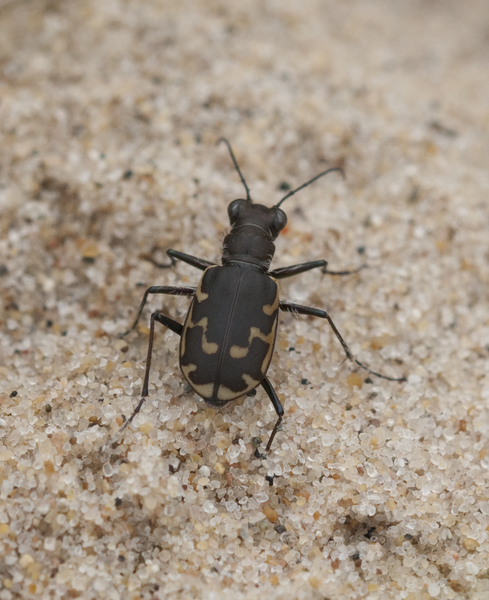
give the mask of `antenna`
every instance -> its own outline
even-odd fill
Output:
[[[331,172],[337,171],[341,173],[344,180],[345,178],[345,174],[342,168],[338,167],[330,168],[314,177],[310,180],[303,184],[299,187],[285,195],[279,202],[276,206],[277,209],[287,198],[292,196],[318,179],[327,174]]]
[[[228,148],[233,162],[236,169],[245,188],[246,192],[246,197],[248,201],[252,202],[249,189],[243,176],[240,170],[236,159],[233,152],[230,144],[226,138],[222,137],[216,143],[217,146],[219,143],[224,142]]]

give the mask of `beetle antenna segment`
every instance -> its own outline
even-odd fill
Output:
[[[250,192],[245,180],[241,172],[236,159],[233,152],[230,144],[226,138],[222,137],[217,141],[216,145],[220,143],[220,142],[224,142],[228,148],[233,162],[236,169],[245,188],[246,192],[246,199],[252,203],[251,197],[250,196]]]
[[[338,167],[329,168],[329,169],[319,174],[299,187],[285,195],[276,206],[277,209],[281,204],[288,198],[292,196],[318,179],[327,174],[331,172],[337,171],[341,173],[344,180],[345,178],[345,174],[342,168]]]

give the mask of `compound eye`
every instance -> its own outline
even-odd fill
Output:
[[[228,209],[228,215],[232,225],[238,218],[243,206],[249,204],[249,200],[240,199],[236,199],[229,204]]]
[[[278,232],[279,232],[283,229],[284,229],[287,223],[287,217],[284,211],[279,208],[276,211],[273,222],[273,228]]]

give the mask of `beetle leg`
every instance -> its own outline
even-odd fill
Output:
[[[289,266],[276,269],[267,273],[272,277],[276,279],[280,279],[297,275],[304,272],[317,268],[326,268],[327,261],[323,260],[319,260],[315,261],[312,261]]]
[[[120,337],[123,337],[132,331],[136,326],[139,320],[147,300],[148,294],[162,294],[175,295],[190,296],[194,295],[195,291],[195,287],[186,287],[164,286],[150,286],[145,292],[137,313],[136,319],[130,329],[123,333]]]
[[[175,260],[179,260],[188,264],[203,271],[210,266],[215,266],[215,263],[213,263],[204,259],[192,256],[182,252],[171,249],[167,250],[167,254],[170,258],[173,264],[175,264]]]
[[[344,271],[331,271],[327,269],[327,260],[317,260],[284,267],[271,271],[267,274],[276,279],[282,279],[288,277],[294,276],[313,269],[320,268],[323,274],[338,275],[348,275],[356,273],[367,267],[367,265],[363,265],[356,269]]]
[[[269,451],[275,436],[278,431],[284,415],[284,410],[282,405],[272,385],[267,376],[262,380],[261,384],[271,401],[278,416],[278,418],[273,429],[266,447],[266,452]]]
[[[160,312],[154,312],[151,316],[150,333],[149,337],[148,352],[147,356],[145,377],[143,386],[142,395],[145,398],[148,394],[148,390],[150,369],[154,336],[154,323],[157,321],[179,335],[181,335],[183,329],[183,325]]]
[[[327,319],[336,336],[343,348],[348,359],[355,363],[368,372],[376,376],[392,381],[406,381],[406,377],[396,378],[386,376],[372,370],[354,357],[348,346],[342,337],[331,318],[324,310],[317,309],[284,301],[280,301],[279,306],[280,310],[293,313],[319,317]]]
[[[181,324],[160,312],[156,312],[152,314],[151,319],[149,339],[145,376],[143,385],[143,389],[141,394],[142,398],[129,418],[121,428],[118,433],[121,433],[131,423],[142,407],[148,395],[149,379],[153,346],[154,336],[154,323],[157,321],[179,335],[181,335],[183,328]]]
[[[152,263],[156,267],[164,269],[173,267],[176,263],[177,260],[185,262],[203,271],[210,266],[215,266],[215,263],[211,263],[210,261],[189,255],[185,253],[171,249],[168,249],[166,253],[170,259],[170,263],[168,264],[158,262],[149,254],[144,254],[139,256]]]
[[[368,265],[364,264],[359,267],[355,269],[351,270],[339,271],[331,271],[327,269],[327,265],[324,265],[322,272],[324,274],[343,276],[344,275],[349,275],[357,273],[364,269],[368,268]]]

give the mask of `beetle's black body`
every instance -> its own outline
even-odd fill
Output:
[[[278,284],[257,266],[243,261],[230,261],[221,266],[208,267],[199,283],[183,327],[180,348],[180,366],[185,377],[194,390],[210,405],[221,406],[247,393],[259,385],[266,375],[272,356],[275,341],[279,309]]]
[[[267,446],[268,451],[281,422],[284,412],[279,399],[266,375],[274,351],[279,310],[327,318],[348,358],[371,373],[392,380],[401,381],[405,379],[387,377],[373,371],[355,359],[328,314],[324,311],[279,300],[277,280],[320,267],[323,273],[338,275],[354,273],[361,270],[336,272],[327,270],[324,259],[268,271],[275,251],[274,241],[287,223],[287,217],[279,205],[286,199],[328,172],[342,169],[334,168],[322,173],[288,194],[276,205],[271,208],[252,202],[249,191],[227,140],[223,140],[227,146],[247,193],[247,198],[235,200],[227,207],[232,230],[223,240],[222,267],[172,249],[167,251],[172,263],[160,267],[171,267],[177,258],[205,272],[196,288],[187,287],[151,286],[145,293],[132,329],[136,326],[149,294],[160,293],[193,297],[184,326],[160,312],[152,313],[145,378],[140,402],[124,427],[128,425],[140,409],[148,392],[155,320],[181,335],[180,354],[180,367],[185,378],[194,390],[211,406],[221,406],[248,393],[261,384],[272,402],[278,417]]]

